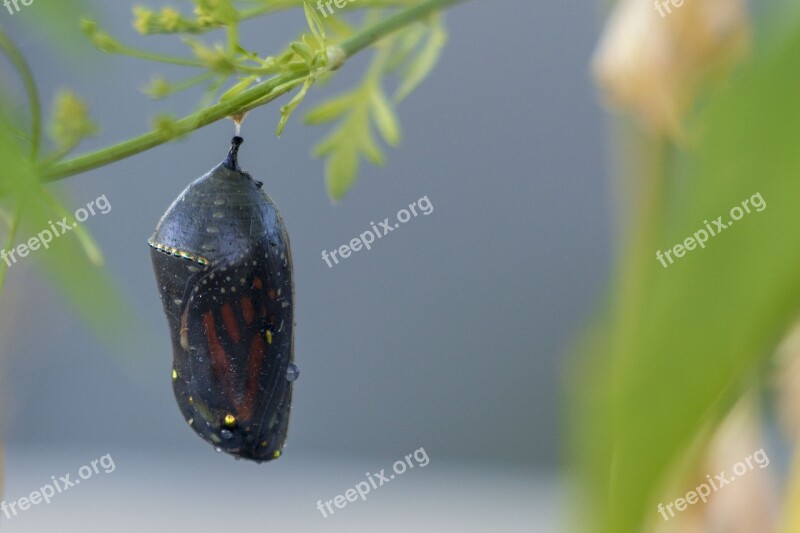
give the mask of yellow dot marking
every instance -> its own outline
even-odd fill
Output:
[[[281,455],[281,451],[277,450],[273,453],[273,458],[279,458]]]
[[[230,427],[234,426],[236,421],[235,417],[231,414],[227,414],[224,418],[224,424],[229,427]]]
[[[174,368],[172,371],[172,379],[175,380],[177,379],[178,375],[176,370]]]
[[[159,243],[152,241],[147,241],[151,246],[169,255],[171,255],[196,262],[202,265],[208,265],[210,262],[206,258]]]
[[[191,396],[188,397],[188,401],[191,405],[193,402],[193,397]]]
[[[271,330],[267,330],[266,333],[266,339],[268,343],[268,344],[272,344],[273,336]]]

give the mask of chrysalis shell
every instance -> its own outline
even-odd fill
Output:
[[[174,360],[172,379],[174,394],[183,416],[195,432],[219,451],[259,462],[280,457],[287,433],[294,380],[298,373],[293,354],[293,319],[294,299],[292,265],[288,234],[274,203],[251,176],[238,167],[237,156],[242,139],[237,136],[225,161],[188,186],[166,211],[148,242],[162,303],[170,328]]]

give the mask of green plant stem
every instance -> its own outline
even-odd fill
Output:
[[[303,6],[304,0],[274,0],[266,4],[243,11],[241,16],[241,20],[251,19],[265,14],[298,8]],[[380,7],[390,7],[407,6],[414,2],[414,0],[370,0],[369,3],[349,3],[341,9],[344,11],[352,11]]]
[[[41,109],[41,104],[36,85],[31,71],[23,56],[14,44],[5,34],[0,27],[0,48],[6,55],[18,72],[25,88],[29,101],[31,116],[31,158],[37,159],[41,143],[41,132],[42,128]]]
[[[340,45],[347,58],[370,46],[383,37],[401,28],[426,18],[436,12],[446,9],[451,6],[466,1],[464,0],[429,0],[397,12],[393,15],[374,24],[343,42]]]
[[[115,145],[40,169],[40,174],[44,183],[54,181],[104,166],[137,154],[162,144],[174,138],[235,114],[242,113],[267,103],[292,90],[309,76],[309,72],[295,72],[277,76],[259,84],[226,101],[215,104],[176,121],[175,126],[178,134],[168,135],[158,129]],[[346,59],[356,54],[392,33],[442,10],[467,0],[427,0],[416,5],[399,11],[359,32],[341,43],[339,47]]]

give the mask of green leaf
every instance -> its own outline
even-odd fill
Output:
[[[309,0],[304,0],[303,5],[308,25],[311,31],[321,48],[324,48],[327,38],[326,36],[323,22],[316,10],[311,4]]]
[[[78,314],[115,353],[122,353],[126,347],[136,346],[137,337],[143,330],[140,319],[133,311],[106,270],[94,264],[81,247],[75,235],[66,234],[55,239],[47,250],[39,250],[38,264],[42,270],[53,282],[55,287],[68,301]],[[53,218],[46,205],[30,205],[28,210],[27,225],[31,235],[36,235],[50,226],[46,223]]]
[[[396,41],[386,62],[385,72],[393,72],[400,68],[409,58],[411,54],[420,44],[426,33],[426,26],[418,24],[405,30]]]
[[[0,187],[14,200],[35,183],[35,176],[29,163],[22,155],[21,138],[13,132],[18,128],[13,119],[7,115],[6,111],[9,100],[0,87],[0,119],[0,159],[3,163],[3,169],[0,175]],[[14,202],[8,210],[2,210],[3,219],[6,229],[3,240],[3,253],[11,250],[16,244],[21,212],[20,206]],[[10,265],[4,258],[0,263],[0,296],[4,287]]]
[[[17,108],[0,87],[0,162],[2,162],[2,171],[0,171],[0,188],[10,196],[17,195],[35,185],[36,177],[30,160],[24,156],[27,152],[23,147],[25,139],[16,116],[10,116],[9,111]]]
[[[314,82],[314,78],[308,78],[304,83],[300,90],[292,99],[289,103],[281,108],[281,117],[277,129],[277,135],[280,136],[286,123],[295,109],[304,99]]]
[[[758,55],[726,88],[709,96],[692,129],[693,145],[679,155],[667,186],[664,218],[634,257],[632,266],[620,274],[621,282],[607,320],[608,335],[588,348],[594,356],[581,359],[585,400],[575,416],[577,455],[587,458],[582,467],[586,486],[593,490],[596,531],[623,533],[642,532],[645,522],[660,520],[655,507],[666,479],[679,461],[685,460],[699,432],[718,423],[766,361],[800,309],[800,228],[796,198],[800,198],[800,106],[795,105],[800,88],[800,30],[795,29],[791,39]],[[724,224],[731,220],[731,209],[747,199],[752,204],[757,193],[764,199],[767,208],[748,214],[666,268],[656,259],[656,250],[668,250],[721,216]],[[687,480],[686,491],[694,486]]]
[[[333,152],[339,145],[343,136],[341,129],[336,129],[319,143],[315,147],[312,153],[313,156],[318,158],[323,157]]]
[[[224,102],[233,98],[237,96],[251,86],[256,80],[258,76],[250,76],[242,79],[226,91],[220,96],[220,101]]]
[[[13,276],[16,271],[39,265],[88,324],[114,351],[135,344],[140,322],[105,271],[98,266],[102,263],[102,254],[87,229],[75,220],[72,210],[68,209],[40,184],[33,163],[24,157],[20,139],[12,133],[14,126],[0,107],[0,159],[3,169],[0,179],[0,185],[6,194],[2,201],[10,206],[4,210],[11,213],[11,217],[19,217],[18,225],[12,220],[12,225],[17,226],[12,234],[7,232],[3,250],[10,251],[23,244],[36,246],[37,250],[30,249],[24,258],[15,253],[16,262],[11,261],[11,267],[3,260],[8,275]],[[64,219],[72,229],[58,236],[54,236],[53,225]]]
[[[403,80],[395,95],[395,101],[400,102],[413,92],[419,85],[431,72],[435,66],[447,41],[447,34],[442,25],[437,23],[432,29],[431,33],[421,51],[410,63],[405,72]]]
[[[326,166],[326,184],[329,195],[333,201],[337,201],[344,197],[347,192],[352,186],[356,180],[358,174],[359,162],[358,153],[355,147],[351,145],[346,145],[335,151],[329,159]]]
[[[311,65],[314,59],[314,54],[310,46],[302,42],[296,41],[291,43],[291,49],[302,58],[307,64]]]
[[[391,105],[387,100],[381,88],[377,86],[370,94],[370,100],[372,116],[375,123],[384,140],[391,146],[398,146],[400,142],[401,138],[399,123],[396,115]]]
[[[329,17],[324,20],[325,25],[332,30],[334,37],[337,42],[344,40],[354,33],[353,27],[349,24],[341,17]]]
[[[233,47],[235,51],[236,51],[248,58],[255,60],[259,60],[259,56],[257,52],[248,50],[244,48],[238,43],[234,43]]]
[[[347,93],[328,100],[318,105],[307,112],[303,118],[303,122],[308,125],[321,125],[335,120],[339,118],[352,107],[356,97],[355,93]]]
[[[88,231],[58,200],[45,190],[41,189],[38,194],[42,201],[49,206],[55,214],[55,218],[65,220],[68,225],[73,228],[74,235],[80,244],[82,248],[86,258],[92,266],[99,267],[104,266],[104,259],[99,246]]]
[[[359,137],[359,147],[361,152],[370,163],[377,166],[382,166],[384,163],[384,155],[375,140],[371,130],[367,129],[362,131]]]

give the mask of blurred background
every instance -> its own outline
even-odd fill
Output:
[[[105,194],[113,209],[84,223],[102,247],[108,267],[138,315],[132,342],[101,342],[40,272],[36,253],[10,268],[0,311],[0,399],[6,462],[5,501],[12,501],[108,453],[116,468],[10,519],[0,517],[4,531],[25,531],[213,531],[244,526],[279,531],[554,531],[565,513],[562,478],[558,474],[564,423],[560,384],[575,336],[591,315],[610,273],[615,219],[603,116],[588,68],[603,20],[597,6],[508,0],[502,3],[468,2],[446,14],[450,40],[434,73],[398,108],[405,138],[382,169],[365,165],[354,188],[334,206],[323,183],[323,163],[308,156],[326,129],[302,126],[297,113],[278,140],[274,134],[279,104],[253,110],[243,124],[242,166],[261,181],[282,212],[291,237],[296,282],[296,359],[302,373],[296,385],[288,445],[280,461],[256,466],[215,452],[187,428],[174,402],[170,381],[171,349],[146,242],[161,215],[184,187],[223,159],[234,127],[230,121],[219,122],[154,150],[56,184],[77,208]],[[86,100],[103,131],[80,151],[100,148],[148,130],[150,117],[165,110],[180,116],[191,111],[200,93],[153,103],[138,91],[155,73],[177,79],[185,70],[102,53],[83,43],[68,54],[56,49],[37,32],[38,19],[48,16],[48,1],[38,0],[13,16],[0,10],[0,25],[15,40],[32,67],[47,104],[58,87],[70,87]],[[431,461],[325,519],[316,508],[317,500],[328,500],[422,446]],[[425,195],[434,212],[412,220],[374,245],[329,269],[320,257]],[[242,42],[262,53],[279,49],[306,27],[305,18],[298,10],[243,24]],[[88,12],[121,41],[172,53],[177,45],[173,37],[142,38],[132,30],[129,4],[87,1]],[[356,56],[326,87],[315,87],[301,110],[356,83],[367,60]],[[4,74],[0,80],[22,99],[22,91]]]

